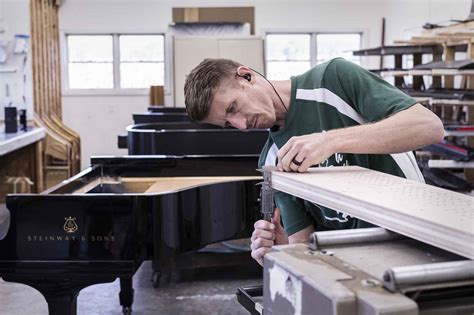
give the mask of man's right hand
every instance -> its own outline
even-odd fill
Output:
[[[271,222],[260,220],[254,223],[254,230],[251,237],[251,247],[252,251],[251,254],[252,258],[256,260],[259,264],[263,266],[263,258],[266,253],[270,251],[273,245],[281,245],[288,244],[288,238],[281,224],[280,209],[276,208]]]

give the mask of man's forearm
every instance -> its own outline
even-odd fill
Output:
[[[373,154],[384,154],[397,153],[409,151],[434,143],[440,142],[444,136],[444,131],[443,126],[439,118],[430,111],[419,104],[413,106],[379,122],[330,131],[326,133],[332,145],[334,153]]]

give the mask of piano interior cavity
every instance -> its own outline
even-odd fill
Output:
[[[255,180],[261,180],[260,176],[226,176],[224,177],[149,177],[133,177],[111,178],[110,177],[98,178],[74,191],[73,194],[110,194],[143,193],[158,194],[171,193],[197,187],[228,182]]]

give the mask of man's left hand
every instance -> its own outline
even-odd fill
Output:
[[[278,159],[278,167],[280,171],[295,172],[305,172],[313,165],[321,163],[334,154],[329,137],[328,133],[315,133],[306,135],[292,137],[288,141],[277,153]]]

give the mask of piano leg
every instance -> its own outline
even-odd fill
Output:
[[[49,315],[76,315],[77,305],[77,297],[79,293],[80,289],[69,292],[63,292],[60,294],[55,293],[47,294],[43,293],[48,304]]]
[[[120,277],[120,284],[121,290],[119,294],[120,303],[122,306],[124,315],[128,315],[132,313],[132,307],[134,296],[133,281],[132,277]]]
[[[95,284],[113,282],[117,277],[100,277],[92,279],[57,278],[56,277],[48,278],[43,277],[35,279],[32,275],[10,275],[6,276],[2,275],[3,280],[6,281],[25,284],[34,288],[42,294],[48,304],[49,315],[77,315],[77,298],[80,291],[84,288]],[[132,293],[132,302],[133,300],[133,291]],[[131,312],[131,303],[129,308]],[[127,279],[131,280],[131,276]]]

